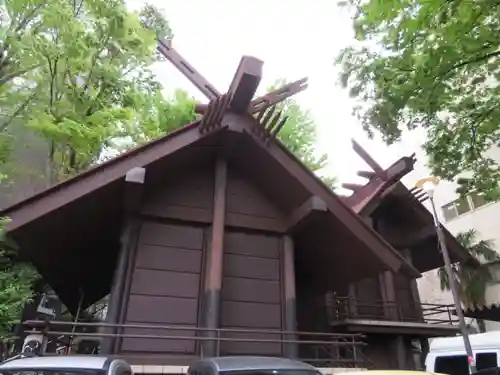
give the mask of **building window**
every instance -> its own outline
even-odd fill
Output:
[[[487,203],[485,198],[483,194],[475,193],[474,193],[470,195],[470,199],[474,210],[486,204]]]
[[[483,194],[477,193],[473,193],[463,198],[459,198],[449,203],[442,206],[441,208],[445,221],[450,221],[457,217],[479,208],[488,203],[485,198]]]
[[[458,355],[456,356],[440,356],[436,357],[434,371],[437,373],[452,375],[465,375],[469,374],[469,367],[467,357],[466,355]]]
[[[466,198],[461,198],[451,202],[443,206],[442,205],[442,209],[443,215],[446,221],[449,221],[472,210],[467,196]]]
[[[477,371],[479,371],[488,369],[497,368],[498,364],[497,363],[497,353],[495,352],[487,352],[483,353],[477,353],[476,356],[476,367]]]

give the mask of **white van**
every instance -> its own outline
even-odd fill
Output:
[[[431,341],[430,345],[430,349],[425,362],[427,372],[440,373],[454,375],[469,375],[468,360],[462,336],[453,337],[437,338]],[[474,334],[469,336],[475,359],[477,371],[499,367],[500,361],[500,331],[494,331],[478,334]]]

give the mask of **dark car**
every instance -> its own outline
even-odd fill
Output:
[[[189,367],[187,375],[322,375],[317,369],[305,363],[289,359],[268,357],[240,356],[233,356],[229,357],[220,357],[203,359],[196,362]]]

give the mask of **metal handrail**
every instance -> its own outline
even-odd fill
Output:
[[[446,324],[450,325],[458,323],[458,319],[453,317],[452,313],[453,305],[449,304],[436,304],[416,303],[410,304],[419,310],[418,314],[407,316],[402,307],[397,301],[377,300],[373,300],[366,303],[364,299],[348,296],[335,296],[331,307],[336,318],[340,320],[347,319],[361,319],[359,318],[406,322],[413,322],[433,324]],[[373,313],[361,312],[358,310],[365,308],[374,308],[380,311],[380,313]],[[430,316],[442,314],[447,318],[429,318]],[[354,309],[358,311],[351,311]]]
[[[155,339],[163,340],[189,341],[200,344],[207,342],[215,342],[217,355],[220,354],[221,344],[238,342],[242,343],[289,344],[297,344],[303,351],[302,356],[306,358],[301,360],[315,364],[335,364],[340,367],[360,367],[365,364],[366,359],[361,353],[363,348],[367,343],[363,342],[364,334],[359,334],[316,332],[287,331],[268,329],[224,328],[212,328],[147,324],[116,324],[96,322],[78,322],[29,320],[22,323],[27,328],[25,332],[31,334],[39,334],[48,337],[58,337],[58,341],[65,342],[66,355],[77,339],[86,339],[95,340],[95,346],[103,338]],[[166,330],[177,331],[179,334],[144,334],[123,332],[128,328],[154,330]],[[227,333],[253,334],[257,333],[264,334],[263,338],[245,337],[226,337]],[[308,353],[313,353],[322,347],[332,348],[321,355],[311,359]],[[100,328],[115,328],[113,329],[105,329],[101,332],[80,332],[86,328],[90,328],[94,331]],[[181,332],[195,332],[195,335],[186,335]],[[203,357],[203,346],[199,346],[200,354]],[[266,335],[276,335],[276,338],[266,338]]]
[[[346,338],[350,339],[354,337],[361,339],[365,337],[365,335],[358,333],[347,334],[341,333],[314,332],[304,331],[294,331],[272,330],[236,328],[212,328],[188,326],[156,325],[157,324],[117,324],[101,322],[79,322],[57,321],[28,320],[23,322],[23,326],[39,327],[62,326],[88,327],[119,328],[150,329],[169,329],[181,331],[215,332],[240,333],[259,333],[266,334],[297,335],[326,336],[336,338]]]
[[[336,296],[332,298],[335,300],[343,300],[350,301],[354,300],[355,301],[359,300],[360,301],[364,301],[364,299],[363,298],[347,296]],[[424,306],[445,307],[454,307],[454,305],[452,304],[445,304],[425,303],[414,303],[414,305]],[[375,299],[377,300],[371,300],[371,302],[390,303],[398,304],[398,302],[396,301],[390,301],[379,299]]]
[[[46,331],[42,330],[36,331],[30,330],[26,330],[25,333],[38,334],[42,334],[48,336],[62,336],[66,335],[76,337],[89,337],[93,338],[106,337],[136,338],[137,339],[163,339],[197,341],[216,341],[242,342],[265,343],[285,343],[308,344],[334,344],[340,346],[363,346],[367,344],[362,342],[340,341],[310,340],[295,340],[273,339],[236,338],[222,337],[212,338],[214,337],[192,336],[164,335],[148,335],[138,334],[116,333],[100,333],[78,332],[56,331]]]

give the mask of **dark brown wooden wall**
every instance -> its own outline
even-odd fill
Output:
[[[363,348],[364,354],[371,363],[369,363],[370,367],[377,369],[396,369],[397,367],[395,355],[392,345],[393,338],[389,336],[379,335],[371,335],[366,338],[367,345]]]
[[[214,168],[201,166],[167,178],[163,184],[147,191],[140,211],[144,218],[139,242],[136,253],[125,323],[196,327],[203,321],[200,316],[203,303],[204,271],[210,240],[210,227],[213,216],[214,184]],[[281,330],[284,310],[282,302],[283,289],[282,270],[282,235],[261,229],[282,225],[284,215],[261,193],[259,188],[233,169],[229,168],[226,192],[226,231],[224,243],[224,258],[220,324],[221,328],[229,328],[263,330]],[[189,354],[197,353],[198,347],[194,341],[182,340],[128,338],[122,341],[121,353],[148,354],[176,353]],[[282,355],[281,344],[230,342],[222,342],[219,354],[247,354]],[[195,331],[147,329],[130,329],[127,333],[155,335],[195,336]],[[280,334],[251,333],[226,333],[226,337],[247,338],[280,339]]]
[[[281,330],[283,309],[282,302],[282,294],[283,286],[281,274],[281,239],[276,236],[238,232],[227,232],[225,237],[223,279],[221,311],[221,327],[266,330]],[[221,354],[248,354],[281,355],[281,344],[231,342],[221,344]],[[280,335],[261,333],[244,334],[246,338],[265,339],[280,339]],[[241,333],[228,334],[228,337],[242,337]]]
[[[361,318],[383,318],[385,313],[383,306],[384,295],[382,294],[384,288],[390,287],[385,284],[387,280],[382,277],[367,278],[355,284],[355,288],[357,307],[357,312]],[[411,280],[403,275],[399,274],[393,274],[394,289],[395,295],[395,300],[388,300],[389,311],[393,314],[397,314],[398,318],[402,320],[418,320],[418,309],[415,308],[415,303],[411,289]],[[396,307],[392,302],[396,302]]]
[[[145,222],[142,227],[140,239],[133,272],[125,323],[130,324],[136,323],[174,326],[178,325],[196,327],[198,321],[199,301],[201,281],[202,252],[204,241],[204,232],[201,228]],[[180,340],[128,338],[123,340],[122,351],[127,352],[172,352],[195,353],[195,341]],[[160,335],[194,336],[195,331],[186,331],[147,329],[130,329],[126,331],[131,334]]]
[[[399,274],[394,274],[394,284],[396,297],[397,303],[398,301],[399,312],[403,320],[415,320],[419,319],[420,308],[415,308],[415,303],[418,301],[414,301],[411,288],[411,280]]]
[[[355,285],[357,312],[361,317],[368,318],[380,318],[384,316],[384,311],[382,303],[382,298],[381,287],[378,276],[374,278],[368,278],[362,280]]]
[[[144,203],[141,208],[141,213],[150,216],[161,218],[182,220],[187,218],[194,219],[199,222],[209,224],[212,220],[214,185],[214,168],[210,165],[208,166],[200,166],[195,169],[181,173],[174,173],[166,178],[165,182],[160,186],[155,187],[151,192],[147,192]]]
[[[176,325],[197,327],[198,323],[202,282],[202,259],[207,225],[212,219],[214,179],[214,170],[211,164],[189,169],[167,176],[162,184],[147,191],[140,212],[148,217],[143,224],[134,264],[129,299],[127,306],[125,323],[149,324],[175,326]],[[195,341],[186,340],[140,339],[131,338],[123,340],[121,351],[139,353],[194,353],[196,349]],[[126,331],[133,334],[155,335],[196,336],[196,331],[132,329]],[[199,225],[186,223],[168,224],[164,219],[179,220],[195,217],[200,221]]]
[[[237,226],[241,228],[251,228],[258,229],[273,228],[279,226],[283,221],[284,214],[265,196],[259,191],[261,190],[234,168],[229,167],[228,171],[226,197],[226,223],[232,226]]]
[[[383,317],[389,313],[392,317],[396,316],[400,319],[405,320],[419,320],[418,314],[420,310],[415,308],[415,303],[412,292],[411,286],[412,280],[404,275],[396,273],[392,273],[393,286],[387,285],[388,279],[382,275],[375,277],[362,280],[356,284],[354,289],[358,304],[363,305],[373,305],[373,307],[367,306],[359,306],[357,310],[360,316]],[[378,216],[374,218],[370,217],[364,220],[371,226],[383,237],[388,241],[392,238],[391,233],[400,231],[401,228],[384,219],[384,217]],[[388,300],[389,310],[382,308],[384,299]],[[393,288],[395,298],[391,297],[391,293],[386,290]],[[396,302],[396,307],[392,302]]]
[[[250,232],[241,227],[260,229],[267,227],[273,227],[283,220],[283,215],[268,198],[261,193],[260,189],[234,168],[229,167],[226,194],[226,222],[242,226],[239,228],[229,228],[225,235],[221,314],[221,328],[233,328],[267,330],[281,330],[283,313],[282,298],[283,285],[281,276],[282,248],[281,236],[259,232]],[[281,355],[281,344],[228,342],[221,345],[221,354],[248,354]],[[260,339],[280,339],[279,335],[260,333],[245,333],[244,337]],[[242,337],[242,333],[230,333],[228,337]]]

